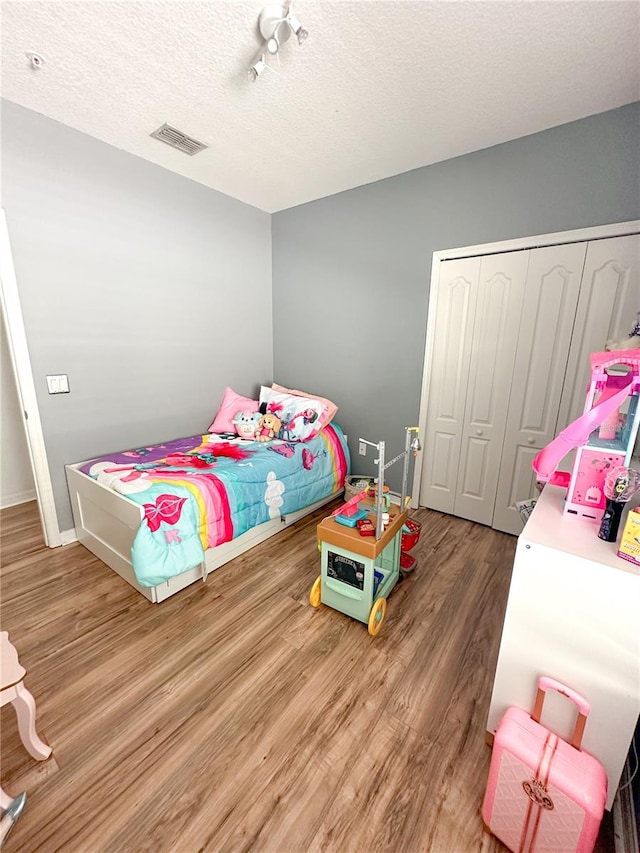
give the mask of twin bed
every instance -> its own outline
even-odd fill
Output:
[[[67,466],[67,476],[78,540],[147,598],[157,604],[340,495],[349,469],[349,454],[345,438],[339,426],[330,422],[308,441],[271,440],[266,442],[247,440],[231,434],[209,434],[187,437],[158,445],[117,453]]]

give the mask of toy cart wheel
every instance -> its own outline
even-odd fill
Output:
[[[316,608],[321,604],[321,576],[318,576],[313,585],[311,589],[309,597],[309,601],[310,605]]]
[[[387,604],[385,598],[379,598],[375,601],[370,613],[368,627],[368,631],[371,636],[377,636],[381,629],[385,617]]]

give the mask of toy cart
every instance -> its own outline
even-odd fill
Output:
[[[386,611],[386,599],[399,579],[400,539],[407,514],[398,507],[391,507],[389,524],[380,539],[360,536],[357,529],[343,526],[332,517],[325,519],[318,525],[317,532],[321,547],[321,575],[316,579],[310,594],[310,604],[316,607],[323,603],[368,625],[369,632],[373,637],[380,632]]]
[[[417,436],[411,442],[411,434],[417,432],[417,427],[407,427],[406,450],[386,464],[384,460],[384,443],[363,442],[379,450],[377,502],[366,498],[366,492],[354,497],[318,525],[317,532],[321,556],[321,573],[314,583],[309,598],[311,606],[317,607],[322,603],[368,625],[368,632],[375,637],[380,631],[385,617],[387,598],[399,579],[403,526],[407,523],[406,492],[409,451],[416,453],[420,448]],[[388,508],[389,519],[385,526],[383,519],[384,470],[404,456],[405,460],[401,501],[400,506],[392,505]],[[356,514],[367,518],[375,527],[375,536],[361,536],[357,526],[349,520]]]

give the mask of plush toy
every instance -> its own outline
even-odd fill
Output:
[[[242,412],[238,412],[235,416],[232,422],[239,437],[250,440],[255,440],[258,432],[260,416],[259,413]]]
[[[638,313],[635,324],[631,330],[628,337],[620,340],[610,340],[606,342],[605,349],[607,351],[625,351],[633,349],[640,348],[640,311]]]
[[[282,426],[280,419],[274,414],[270,412],[268,412],[261,416],[258,425],[259,429],[256,438],[259,441],[264,442],[276,438]]]

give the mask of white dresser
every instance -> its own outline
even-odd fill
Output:
[[[597,536],[598,526],[561,514],[565,489],[546,485],[518,541],[486,730],[494,734],[502,715],[510,704],[532,709],[538,675],[552,676],[584,695],[592,705],[583,740],[583,748],[601,761],[609,778],[607,809],[611,808],[640,711],[640,569],[616,556],[617,544],[602,542]],[[548,694],[541,721],[565,737],[572,731],[576,708],[567,700],[555,694]]]

